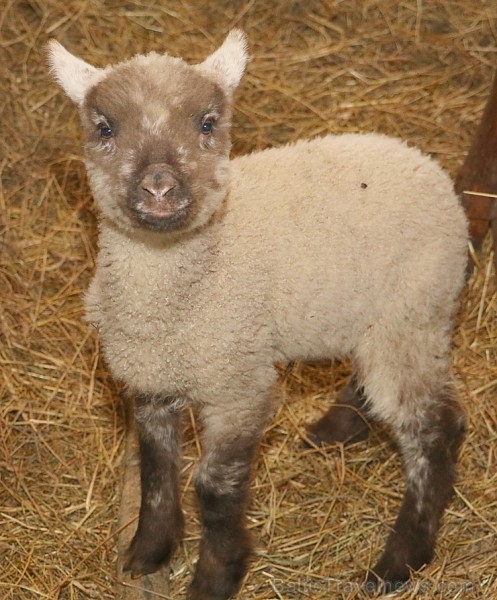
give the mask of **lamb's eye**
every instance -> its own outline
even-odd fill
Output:
[[[201,130],[204,135],[208,135],[212,132],[213,128],[213,123],[211,120],[207,119],[202,125],[202,126]]]
[[[113,133],[111,129],[111,128],[104,124],[99,124],[98,127],[100,131],[100,134],[101,138],[107,140],[112,138],[113,137]]]

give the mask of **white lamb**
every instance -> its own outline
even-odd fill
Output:
[[[135,404],[140,443],[142,498],[138,528],[127,555],[126,567],[135,576],[151,573],[169,560],[182,534],[183,520],[178,494],[179,412],[186,404],[196,407],[203,426],[203,454],[195,479],[203,522],[200,556],[189,592],[190,600],[225,600],[237,592],[247,566],[251,546],[244,522],[251,464],[272,409],[268,398],[276,380],[275,362],[352,355],[357,373],[337,406],[309,429],[316,442],[357,439],[364,435],[363,421],[354,409],[358,407],[392,426],[405,460],[406,490],[400,512],[379,562],[367,575],[368,584],[387,590],[397,587],[432,558],[439,521],[452,493],[457,455],[465,427],[465,417],[454,396],[449,354],[452,319],[464,278],[467,244],[467,223],[449,178],[432,160],[399,141],[378,135],[328,136],[229,160],[232,97],[248,61],[244,34],[232,30],[221,47],[199,65],[189,65],[179,58],[153,53],[98,70],[52,41],[49,48],[51,68],[62,88],[79,107],[86,138],[86,160],[91,186],[101,212],[100,249],[95,278],[86,298],[87,316],[98,326],[106,359],[115,377],[124,382]]]

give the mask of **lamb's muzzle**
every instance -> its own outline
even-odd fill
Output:
[[[187,210],[190,204],[190,199],[187,194],[186,187],[175,177],[167,164],[152,164],[143,170],[141,180],[138,184],[134,194],[130,195],[129,205],[140,224],[156,229],[169,229],[180,224],[187,216]]]

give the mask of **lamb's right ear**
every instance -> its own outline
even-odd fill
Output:
[[[48,60],[51,72],[59,84],[72,101],[81,106],[88,89],[99,80],[104,70],[96,68],[70,53],[57,41],[53,39],[47,43]]]

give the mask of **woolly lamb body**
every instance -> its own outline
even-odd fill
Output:
[[[119,137],[105,146],[87,143],[89,175],[101,209],[100,248],[95,278],[86,298],[87,317],[99,327],[105,357],[115,377],[125,382],[136,403],[142,462],[142,502],[139,527],[130,549],[127,567],[136,575],[151,572],[169,559],[183,529],[177,481],[177,411],[188,402],[197,407],[204,426],[204,454],[195,479],[205,529],[190,599],[227,599],[237,590],[246,567],[249,544],[243,521],[251,461],[270,413],[269,395],[276,378],[274,362],[352,356],[357,369],[349,403],[392,425],[406,463],[407,490],[401,511],[382,558],[369,575],[370,582],[390,590],[431,559],[439,520],[451,494],[456,456],[464,427],[464,416],[453,397],[449,355],[451,320],[464,277],[467,237],[466,220],[447,176],[433,161],[396,140],[377,135],[330,136],[248,155],[226,163],[231,94],[243,72],[246,58],[240,33],[232,33],[222,47],[198,67],[168,57],[170,73],[188,78],[196,67],[213,86],[201,120],[200,150],[174,141],[177,152],[155,150],[140,162],[138,192],[118,182],[137,180],[137,163],[146,138],[166,139],[168,114],[177,115],[183,105],[169,100],[162,119],[144,114],[136,126],[139,142],[128,144],[125,164],[108,157],[119,151]],[[60,83],[81,107],[83,121],[90,130],[94,108],[120,94],[98,90],[112,74],[92,69],[75,62],[70,69],[61,62],[62,50],[52,46],[52,61]],[[321,440],[340,439],[329,431],[341,416],[333,408],[314,431]],[[129,211],[114,201],[121,189],[137,198]],[[66,74],[82,68],[87,77],[81,91]],[[360,432],[363,423],[348,420],[344,440]],[[98,115],[93,120],[103,139],[112,127]],[[133,60],[152,73],[151,59],[140,57]],[[133,61],[115,72],[133,74]],[[225,98],[214,101],[220,85]],[[216,114],[212,134],[210,113]],[[150,102],[144,94],[137,104]],[[112,159],[119,167],[106,168]]]
[[[135,238],[111,226],[101,227],[100,252],[96,280],[87,298],[87,314],[100,328],[106,358],[115,375],[136,392],[157,395],[179,396],[202,402],[219,402],[220,372],[235,380],[263,371],[272,378],[274,361],[329,358],[352,353],[358,360],[369,351],[366,346],[379,336],[384,371],[405,371],[406,357],[398,351],[401,339],[411,360],[427,362],[425,370],[433,373],[433,357],[426,354],[430,334],[437,340],[433,351],[438,355],[447,353],[449,316],[462,283],[466,252],[466,223],[448,178],[434,162],[396,140],[376,135],[346,135],[328,137],[253,154],[233,160],[230,192],[222,218],[204,231],[174,244],[159,234]],[[421,345],[413,344],[413,336],[420,337]],[[391,373],[383,385],[392,385]]]

